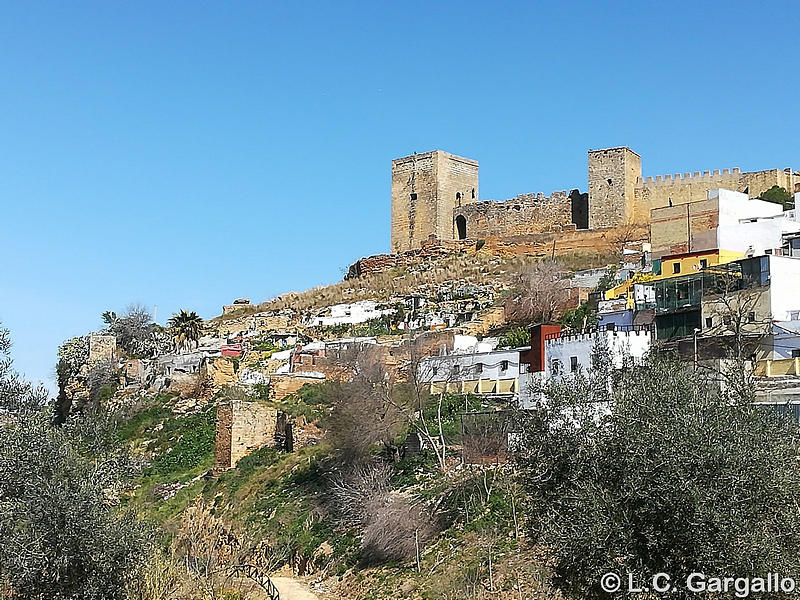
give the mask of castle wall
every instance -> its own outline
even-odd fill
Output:
[[[522,235],[549,231],[554,227],[572,227],[572,201],[565,191],[558,191],[547,197],[542,194],[522,194],[503,202],[487,201],[476,202],[454,209],[453,214],[454,220],[462,215],[466,220],[466,238],[474,240],[483,239],[492,236],[507,236]]]
[[[742,173],[739,168],[689,173],[642,178],[637,183],[635,193],[636,205],[633,217],[636,222],[648,222],[651,210],[669,206],[670,200],[673,206],[706,200],[708,190],[719,188],[740,192],[747,192],[750,197],[755,198],[775,185],[782,187],[791,193],[800,183],[800,179],[790,171],[776,169]]]
[[[391,218],[391,251],[395,253],[417,248],[432,235],[441,240],[457,239],[453,217],[453,209],[476,201],[478,197],[478,162],[437,150],[432,152],[414,155],[392,161]]]

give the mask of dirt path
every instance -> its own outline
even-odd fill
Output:
[[[300,582],[294,579],[286,577],[271,577],[272,581],[280,593],[281,600],[319,600],[317,596],[311,592],[307,586]]]

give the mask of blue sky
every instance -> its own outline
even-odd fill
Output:
[[[0,254],[0,320],[12,330],[16,367],[31,379],[51,384],[56,349],[61,340],[99,327],[101,312],[136,302],[159,306],[159,321],[180,308],[194,309],[207,318],[220,314],[220,306],[241,295],[261,301],[283,292],[336,281],[355,258],[388,250],[391,158],[438,148],[480,160],[482,198],[504,198],[520,193],[586,187],[586,149],[627,144],[642,154],[644,175],[737,167],[749,170],[800,165],[799,16],[793,3],[671,2],[406,2],[51,2],[7,2],[0,4]]]

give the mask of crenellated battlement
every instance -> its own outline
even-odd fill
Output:
[[[668,184],[670,185],[697,182],[700,183],[707,183],[716,178],[723,179],[741,175],[741,170],[738,166],[731,169],[727,169],[708,171],[701,171],[661,175],[642,177],[637,177],[636,186],[648,185]]]

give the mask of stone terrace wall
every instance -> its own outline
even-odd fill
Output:
[[[455,208],[453,212],[453,219],[463,216],[466,220],[466,238],[473,240],[484,239],[491,236],[512,236],[546,232],[554,228],[574,228],[572,221],[572,197],[565,191],[557,191],[548,197],[543,194],[522,194],[511,199],[500,202],[490,201],[482,201]]]

